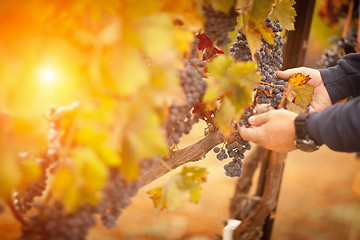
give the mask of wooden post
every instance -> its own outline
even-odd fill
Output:
[[[296,4],[294,5],[297,15],[295,19],[295,31],[287,32],[287,38],[286,43],[283,48],[283,61],[284,59],[283,69],[293,68],[302,66],[304,63],[308,42],[308,39],[310,31],[314,9],[316,1],[312,0],[296,0]]]

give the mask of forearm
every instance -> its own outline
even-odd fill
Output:
[[[343,58],[339,61],[337,66],[326,69],[321,69],[320,72],[322,78],[324,82],[324,84],[333,104],[347,97],[351,96],[356,97],[360,95],[360,54],[349,54]]]
[[[360,96],[351,101],[341,104],[334,105],[326,109],[322,113],[317,112],[311,113],[308,120],[307,130],[310,137],[312,139],[319,145],[325,144],[330,148],[336,151],[347,152],[356,152],[360,151]]]

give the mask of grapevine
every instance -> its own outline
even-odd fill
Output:
[[[274,44],[272,45],[262,39],[262,46],[260,50],[255,52],[255,57],[258,67],[257,71],[259,72],[262,78],[261,83],[255,90],[254,102],[252,107],[247,109],[244,114],[238,125],[249,127],[248,118],[254,114],[254,110],[258,104],[268,104],[277,109],[280,102],[283,97],[283,92],[287,83],[283,80],[278,79],[275,74],[276,70],[282,67],[282,53],[281,48],[284,44],[284,43],[280,34],[283,30],[283,29],[278,21],[271,22],[270,18],[266,18],[265,21],[266,26],[271,29],[274,34]],[[233,160],[224,166],[225,172],[226,175],[232,177],[240,177],[242,173],[244,154],[246,151],[251,149],[251,145],[248,141],[244,141],[240,136],[236,128],[234,135],[225,143],[225,149],[214,148],[214,152],[217,153],[217,159],[221,161],[229,157]],[[252,59],[250,50],[245,36],[239,29],[236,40],[230,49],[230,55],[232,55],[236,61],[248,61]]]
[[[357,42],[357,30],[353,28],[350,28],[349,32],[344,37],[340,37],[334,36],[330,38],[329,39],[329,43],[334,46],[331,49],[325,50],[325,52],[322,56],[319,62],[317,63],[319,67],[324,68],[332,67],[336,65],[338,60],[347,54],[356,52]]]
[[[225,174],[230,177],[240,177],[243,171],[245,152],[251,149],[250,143],[240,138],[237,128],[239,124],[248,126],[248,118],[256,112],[256,104],[266,103],[277,107],[279,98],[286,83],[276,78],[274,74],[281,65],[282,28],[277,20],[262,22],[263,15],[268,17],[275,3],[264,9],[257,9],[245,2],[235,1],[230,5],[225,1],[221,3],[196,1],[178,4],[162,1],[127,1],[119,3],[115,1],[103,2],[99,1],[59,3],[40,0],[38,6],[14,1],[1,7],[0,17],[15,16],[8,24],[0,23],[0,28],[9,34],[0,41],[4,53],[0,59],[4,78],[1,82],[2,105],[0,111],[12,114],[9,118],[0,115],[0,144],[4,150],[0,154],[0,180],[6,183],[0,190],[0,196],[6,203],[16,219],[21,223],[22,239],[85,240],[91,227],[95,226],[97,216],[106,228],[114,227],[124,208],[131,204],[131,199],[145,183],[143,178],[152,173],[151,181],[161,176],[153,173],[154,169],[165,169],[169,171],[187,162],[198,160],[220,142],[224,143],[222,148],[214,147],[218,160],[231,159],[224,167]],[[200,186],[206,179],[206,168],[184,168],[171,185],[194,202],[198,201]],[[181,153],[191,153],[204,139],[184,150],[177,147],[183,135],[189,134],[194,125],[201,120],[206,121],[205,138],[208,146],[179,164],[175,161]],[[248,42],[244,29],[260,21],[259,27],[269,28],[256,36],[263,46],[255,46]],[[178,201],[162,201],[166,197],[163,191],[152,191],[154,202],[167,203],[159,209],[178,207],[170,204]],[[242,23],[235,41],[228,50],[222,49],[232,42],[231,35],[238,23]],[[255,98],[252,105],[251,92],[256,85]],[[274,44],[268,44],[264,39],[274,38]],[[4,209],[0,203],[0,214]],[[216,139],[209,143],[211,137]]]

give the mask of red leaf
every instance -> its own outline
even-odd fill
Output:
[[[200,32],[196,34],[196,38],[198,38],[199,39],[198,50],[200,50],[206,53],[206,58],[205,56],[203,60],[207,60],[212,58],[217,54],[223,54],[225,53],[216,46],[214,44],[211,40],[205,33],[200,33]]]

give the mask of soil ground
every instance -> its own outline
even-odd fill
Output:
[[[354,154],[338,153],[322,146],[319,151],[312,153],[307,153],[296,151],[289,153],[287,157],[277,209],[276,217],[271,240],[360,240],[360,196],[356,195],[352,188],[355,175],[360,169],[360,161],[356,159]],[[223,167],[224,162],[217,161],[213,152],[209,152],[204,160],[198,161],[196,165],[208,168],[209,174],[207,180],[204,184],[199,204],[185,202],[176,210],[172,212],[165,210],[158,214],[147,194],[147,191],[166,182],[174,172],[182,170],[180,168],[158,179],[140,190],[137,196],[132,199],[132,204],[125,209],[118,221],[117,226],[109,230],[99,224],[90,231],[88,240],[175,240],[179,239],[194,240],[200,240],[219,239],[225,222],[229,217],[229,204],[234,191],[236,180],[224,176]],[[20,235],[19,226],[7,209],[0,216],[0,240],[12,240]],[[184,145],[187,145],[201,136],[200,127],[195,134],[184,139]]]

